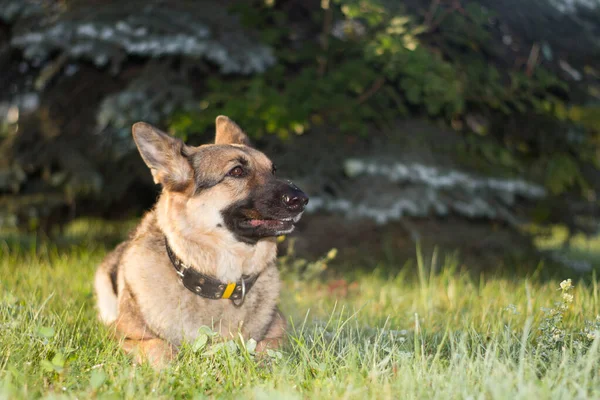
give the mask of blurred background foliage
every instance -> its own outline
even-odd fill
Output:
[[[431,159],[404,155],[415,148],[405,144],[420,140],[417,155],[425,150],[452,160],[438,165],[441,170],[455,168],[499,179],[523,179],[542,187],[547,195],[535,201],[511,202],[509,208],[494,205],[494,215],[510,213],[510,228],[521,234],[549,232],[540,228],[560,224],[572,233],[597,233],[600,148],[600,9],[593,1],[553,0],[343,0],[167,1],[123,2],[92,0],[0,0],[0,125],[0,203],[3,209],[2,224],[47,231],[79,215],[110,217],[137,214],[152,203],[156,192],[131,142],[130,124],[145,119],[197,145],[211,140],[216,115],[225,114],[237,120],[259,146],[272,152],[285,174],[308,183],[312,195],[346,198],[349,191],[337,188],[349,179],[343,168],[344,160],[367,149],[371,158],[396,156],[425,164]],[[422,121],[440,132],[427,136],[401,128],[402,121]],[[331,164],[313,164],[313,160],[331,159]],[[488,215],[484,222],[492,227],[497,221]]]

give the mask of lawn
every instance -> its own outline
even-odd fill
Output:
[[[377,399],[394,398],[487,399],[600,398],[600,336],[595,333],[600,324],[597,280],[592,276],[574,279],[571,285],[562,279],[575,278],[566,270],[554,279],[506,274],[472,277],[457,259],[428,255],[402,265],[348,266],[349,273],[321,275],[299,273],[298,262],[290,258],[281,260],[285,281],[281,307],[289,317],[289,341],[285,348],[262,357],[255,356],[252,343],[238,339],[223,343],[211,343],[211,332],[206,329],[197,342],[185,346],[172,366],[157,374],[147,365],[133,365],[97,320],[92,289],[93,271],[109,247],[97,231],[84,224],[67,231],[63,240],[53,244],[7,235],[0,242],[0,398],[224,398],[263,399],[342,398]],[[308,265],[309,273],[323,269],[319,262]]]

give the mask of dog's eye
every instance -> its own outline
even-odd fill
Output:
[[[241,166],[237,166],[230,170],[227,175],[229,176],[236,177],[240,177],[244,175],[245,173],[244,169]]]

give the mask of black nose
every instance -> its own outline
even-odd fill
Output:
[[[303,211],[305,207],[309,200],[308,196],[299,189],[293,188],[288,192],[283,194],[282,199],[283,203],[288,210],[298,212]]]

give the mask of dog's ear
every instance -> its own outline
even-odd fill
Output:
[[[226,116],[221,115],[216,118],[216,131],[215,144],[239,144],[243,145],[250,146],[250,141],[246,134],[242,130],[236,123]]]
[[[154,183],[160,183],[165,188],[172,191],[183,191],[192,181],[193,175],[193,171],[188,159],[184,156],[185,144],[179,139],[172,137],[149,124],[144,122],[138,122],[133,125],[132,130],[134,140],[144,161],[151,171],[154,178]]]

